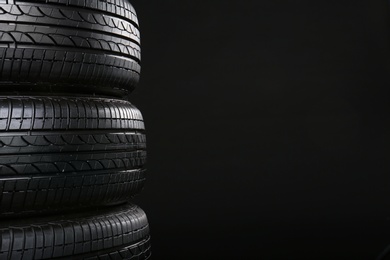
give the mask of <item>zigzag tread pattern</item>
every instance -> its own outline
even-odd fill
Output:
[[[103,153],[76,153],[62,154],[64,153],[50,154],[16,155],[0,155],[0,175],[17,175],[52,174],[78,173],[91,171],[108,170],[112,169],[121,170],[133,169],[141,167],[146,164],[146,151],[139,150],[132,152],[112,152],[108,151]]]
[[[18,225],[5,226],[0,229],[1,246],[0,253],[0,259],[50,259],[62,257],[62,258],[71,256],[85,258],[85,254],[93,254],[97,255],[112,250],[119,251],[120,248],[133,248],[148,241],[149,235],[149,225],[145,214],[138,206],[130,205],[120,210],[117,208],[101,212],[90,212],[88,216],[79,216],[81,213],[67,215],[66,219],[62,220],[55,220],[48,217],[44,218],[24,220],[26,223]],[[143,252],[135,251],[136,255]]]
[[[50,24],[52,27],[61,26],[76,28],[79,30],[84,29],[96,31],[99,31],[104,34],[105,33],[116,34],[125,38],[130,39],[140,45],[140,36],[139,29],[135,27],[132,23],[122,18],[105,15],[100,12],[80,9],[80,10],[63,6],[59,7],[57,6],[34,4],[27,4],[25,3],[21,5],[0,5],[0,22],[27,23],[34,25]]]
[[[140,47],[136,44],[124,39],[109,35],[104,35],[100,33],[92,32],[83,32],[81,35],[77,30],[70,28],[63,28],[59,29],[54,27],[38,26],[33,24],[27,25],[13,25],[1,24],[0,35],[0,45],[6,45],[11,48],[16,45],[22,50],[25,45],[37,48],[41,45],[45,49],[52,46],[52,51],[61,47],[65,48],[69,51],[82,52],[88,50],[89,52],[100,51],[95,54],[105,55],[109,54],[113,55],[122,56],[132,59],[139,64],[141,57]],[[3,58],[1,54],[0,58]]]
[[[22,1],[16,0],[16,4],[31,3],[40,3],[53,5],[66,6],[73,7],[79,9],[86,9],[97,10],[112,15],[120,16],[121,17],[125,17],[131,21],[134,21],[137,26],[138,24],[138,19],[134,8],[128,0],[107,0],[103,1],[89,0],[24,0]]]
[[[99,151],[132,150],[146,150],[146,138],[144,134],[136,133],[117,133],[75,134],[57,133],[53,135],[53,134],[49,132],[46,134],[23,135],[13,136],[9,133],[4,137],[0,132],[0,155],[3,154],[43,153],[68,152],[83,152],[88,151],[92,152]]]

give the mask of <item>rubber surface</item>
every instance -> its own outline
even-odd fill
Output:
[[[100,210],[94,210],[66,215],[58,215],[41,218],[31,218],[0,222],[0,260],[53,259],[147,259],[150,255],[149,225],[144,211],[134,204]]]
[[[59,97],[0,97],[0,215],[5,215],[13,213],[30,213],[80,207],[85,206],[115,204],[126,201],[142,189],[145,181],[146,143],[142,116],[138,109],[126,101],[110,99]]]
[[[134,9],[127,0],[107,1],[39,1],[25,0],[23,1],[0,1],[0,90],[4,92],[18,91],[22,93],[38,91],[50,91],[54,93],[68,93],[97,94],[119,96],[124,96],[134,89],[139,80],[140,68],[140,36],[137,17]]]

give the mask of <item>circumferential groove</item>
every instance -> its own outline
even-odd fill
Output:
[[[124,36],[120,34],[117,34],[101,30],[98,31],[103,35],[120,38],[120,39],[128,41],[139,46],[141,46],[140,41],[135,40],[132,38]],[[18,22],[18,24],[24,25],[32,27],[43,26],[47,26],[47,24],[34,22]],[[51,24],[53,25],[50,25],[51,29],[57,28],[61,29],[62,28],[71,30],[73,29],[74,31],[74,27],[70,26],[62,25]],[[78,27],[77,30],[78,31],[92,32],[96,32],[96,30],[89,29],[80,27]],[[2,28],[1,24],[9,24],[9,21],[0,20],[0,30]],[[23,32],[17,31],[14,32],[22,33]],[[2,42],[1,37],[0,38],[0,42]],[[4,30],[3,33],[7,33]]]
[[[45,51],[60,51],[67,52],[70,50],[75,53],[84,53],[95,54],[105,56],[112,56],[110,57],[126,60],[137,63],[139,65],[141,65],[141,61],[138,57],[122,53],[118,54],[118,52],[111,51],[105,50],[93,50],[85,48],[64,46],[64,47],[55,46],[47,44],[41,44],[37,45],[31,44],[17,44],[13,46],[12,44],[7,44],[7,48],[12,49],[18,48],[19,49],[32,49]],[[2,60],[14,60],[18,61],[22,59],[19,58],[6,59],[6,58]],[[52,61],[63,61],[63,59],[56,58]],[[42,59],[35,59],[33,58],[29,61],[38,61]],[[140,71],[134,69],[133,72],[140,74]],[[89,63],[85,62],[85,64],[95,64],[93,63]],[[1,40],[0,41],[0,47],[2,47]],[[119,66],[116,68],[121,69],[121,67]],[[2,59],[2,56],[0,56],[0,59]],[[28,61],[28,59],[25,60]]]

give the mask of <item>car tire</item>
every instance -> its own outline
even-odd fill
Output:
[[[64,1],[42,0],[26,1],[7,1],[0,5],[0,91],[4,93],[18,93],[24,94],[40,92],[84,94],[92,94],[119,97],[127,96],[136,86],[139,80],[140,72],[140,35],[137,17],[134,9],[127,0],[103,1],[88,1],[70,0]]]
[[[146,148],[145,130],[142,116],[139,110],[127,101],[108,99],[72,97],[0,97],[0,215],[19,214],[25,213],[30,214],[98,205],[112,205],[125,202],[142,190],[145,180]]]

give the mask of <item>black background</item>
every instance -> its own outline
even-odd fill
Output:
[[[130,100],[142,110],[146,122],[149,152],[147,186],[135,201],[145,209],[151,223],[154,259],[375,259],[390,242],[389,92],[389,11],[386,1],[334,0],[321,1],[305,0],[213,0],[207,1],[179,0],[149,1],[133,0],[141,25],[143,52],[142,82]]]

